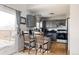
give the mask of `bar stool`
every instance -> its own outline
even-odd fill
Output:
[[[32,43],[35,43],[35,38],[31,36],[33,35],[30,36],[29,33],[22,31],[22,35],[24,40],[24,52],[27,47],[28,51],[28,53],[29,55],[31,50],[33,47],[34,49],[36,45],[32,45]]]
[[[37,49],[36,49],[36,54],[38,53],[38,49],[40,49],[40,52],[43,54],[47,51],[48,52],[48,44],[49,43],[48,40],[45,40],[43,32],[36,32],[34,34],[36,39],[36,47]],[[47,45],[45,46],[45,45]],[[42,50],[42,52],[41,51]],[[47,46],[47,47],[46,46]]]

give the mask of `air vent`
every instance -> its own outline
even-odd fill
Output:
[[[55,13],[51,13],[49,14],[53,14]]]

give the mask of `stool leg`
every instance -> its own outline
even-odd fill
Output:
[[[40,51],[41,53],[41,49],[40,47]]]
[[[43,49],[44,49],[44,45],[42,45],[42,55],[44,54],[44,50]]]
[[[30,54],[30,43],[29,43],[28,54]]]
[[[47,55],[48,53],[48,48],[47,50]]]
[[[48,42],[47,45],[47,53],[48,55],[49,44]]]
[[[37,56],[37,50],[36,48],[36,53],[35,53]]]
[[[28,48],[28,54],[30,54],[30,48]]]
[[[41,53],[42,46],[41,44],[40,47],[40,51]]]
[[[24,53],[25,51],[25,46],[23,51]]]

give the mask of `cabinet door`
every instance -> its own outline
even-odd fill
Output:
[[[36,25],[36,20],[35,16],[29,15],[27,15],[27,27],[35,27]]]

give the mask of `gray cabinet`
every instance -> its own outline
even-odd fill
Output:
[[[36,25],[36,17],[32,15],[27,15],[27,21],[26,19],[27,25],[27,27],[35,27]]]

